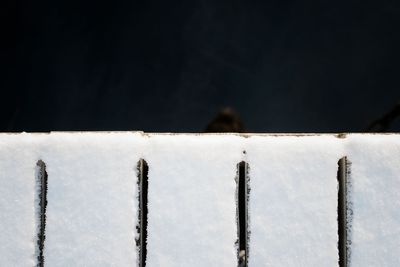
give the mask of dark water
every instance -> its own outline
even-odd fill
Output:
[[[400,2],[396,1],[221,1],[209,0],[205,1],[118,1],[89,3],[85,1],[54,1],[47,3],[27,3],[17,9],[16,79],[2,88],[1,107],[1,131],[94,130],[134,130],[192,132],[201,131],[221,107],[229,106],[238,110],[248,130],[258,132],[319,132],[362,131],[375,119],[391,109],[400,99]],[[389,130],[400,131],[398,119]]]

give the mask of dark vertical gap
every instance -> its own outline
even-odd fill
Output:
[[[347,261],[348,263],[347,254],[347,238],[348,240],[347,233],[347,193],[346,195],[347,189],[347,172],[348,174],[347,166],[348,166],[346,157],[344,157],[339,160],[338,165],[339,165],[338,170],[338,230],[338,235],[339,239],[338,243],[339,257],[339,267],[347,267]]]
[[[37,243],[38,247],[38,255],[37,259],[38,261],[37,266],[42,267],[44,266],[44,255],[43,257],[44,251],[45,234],[46,218],[47,195],[47,183],[48,177],[45,163],[40,159],[37,163],[38,171],[37,178],[37,182],[39,185],[39,214],[40,226],[39,230]]]
[[[139,191],[139,222],[138,226],[139,234],[139,238],[137,241],[137,245],[139,248],[139,267],[146,267],[147,245],[147,226],[148,204],[148,166],[145,160],[141,159],[138,164],[139,175],[138,179]]]
[[[238,266],[241,267],[247,266],[248,254],[248,191],[249,193],[248,186],[248,164],[243,161],[238,164],[238,178],[237,183],[238,187],[237,191],[238,227]]]

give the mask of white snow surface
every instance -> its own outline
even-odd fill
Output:
[[[337,226],[337,180],[338,162],[344,153],[341,144],[341,138],[326,136],[275,136],[249,137],[246,146],[247,156],[246,160],[249,164],[250,188],[250,201],[249,205],[250,221],[250,231],[249,266],[338,266],[338,254],[337,245],[338,241]]]
[[[37,163],[39,159],[45,163],[48,176],[46,235],[44,252],[45,266],[138,266],[138,252],[135,242],[138,219],[138,162],[142,157],[149,165],[147,266],[237,266],[236,178],[237,164],[243,160],[249,164],[250,190],[249,217],[250,236],[249,266],[338,266],[337,233],[337,180],[338,160],[345,155],[351,163],[349,200],[352,204],[353,214],[351,229],[351,266],[400,266],[400,163],[400,135],[370,135],[352,134],[343,139],[332,135],[299,136],[291,135],[253,135],[247,138],[236,135],[146,134],[127,132],[87,133],[18,134],[0,134],[0,248],[1,266],[35,266],[37,261],[38,209]]]
[[[387,266],[396,267],[400,266],[400,135],[357,135],[351,135],[346,138],[346,149],[351,165],[350,181],[352,185],[351,197],[353,213],[351,233],[352,231],[351,260],[351,266],[377,266]]]
[[[36,256],[35,245],[37,232],[36,229],[37,225],[34,205],[35,199],[35,172],[37,159],[34,152],[34,146],[35,140],[34,136],[26,134],[11,134],[7,135],[0,135],[0,259],[0,266],[34,266],[36,262]]]
[[[214,135],[216,136],[151,136],[147,153],[145,158],[149,165],[148,220],[148,243],[147,266],[183,266],[237,266],[237,260],[235,243],[237,239],[235,191],[236,193],[236,184],[235,180],[237,165],[242,159],[242,138],[235,136]]]
[[[106,134],[94,133],[59,134],[55,133],[49,136],[41,153],[41,158],[45,162],[48,175],[48,198],[44,257],[46,266],[135,266],[137,262],[137,250],[135,242],[138,214],[137,165],[143,150],[143,139],[139,134],[125,133]]]

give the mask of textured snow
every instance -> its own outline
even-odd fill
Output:
[[[34,203],[35,201],[35,172],[37,159],[33,151],[35,137],[26,134],[22,135],[9,134],[7,135],[1,135],[0,142],[0,250],[1,266],[34,266],[36,261],[35,249],[36,233],[36,223]]]
[[[250,181],[249,226],[251,232],[249,242],[249,266],[338,266],[337,233],[337,182],[338,160],[345,155],[351,163],[349,202],[353,211],[351,229],[351,266],[400,266],[400,163],[400,135],[367,135],[353,134],[341,139],[333,135],[293,136],[255,135],[246,138],[235,135],[186,135],[123,133],[96,133],[0,134],[0,248],[1,266],[33,266],[37,263],[38,206],[37,161],[42,160],[46,165],[48,179],[46,239],[44,252],[45,266],[138,266],[138,253],[136,244],[138,216],[137,163],[142,157],[149,165],[147,266],[237,266],[236,178],[237,164],[243,160],[248,163]]]
[[[352,186],[351,198],[353,209],[352,227],[351,266],[391,266],[395,267],[400,266],[400,135],[351,135],[346,138],[346,150],[348,153],[348,157],[351,162],[351,173],[350,177]]]
[[[337,181],[338,161],[343,155],[342,147],[338,138],[331,136],[305,136],[301,137],[291,136],[269,137],[250,137],[246,147],[251,189],[250,194],[250,243],[249,266],[338,266],[337,239]]]
[[[236,165],[241,161],[242,149],[241,144],[242,138],[235,136],[154,136],[150,137],[148,151],[145,158],[149,166],[149,186],[148,243],[147,266],[237,266],[237,260],[235,243],[237,239],[235,194],[236,188]]]
[[[143,147],[140,136],[129,133],[105,134],[87,134],[83,133],[71,134],[61,134],[51,134],[41,154],[42,159],[46,164],[48,179],[46,234],[44,255],[46,266],[135,266],[137,262],[137,256],[135,240],[138,217],[137,182],[137,166]]]

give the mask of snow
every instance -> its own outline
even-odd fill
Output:
[[[37,167],[38,159],[46,164],[48,183],[44,258],[46,266],[138,266],[138,249],[136,245],[138,217],[138,160],[145,159],[149,167],[147,266],[237,266],[236,182],[237,164],[243,160],[248,163],[250,180],[249,217],[249,266],[338,266],[337,201],[337,175],[339,159],[346,155],[351,164],[349,201],[353,210],[350,227],[351,249],[351,266],[400,266],[400,149],[400,135],[370,135],[352,134],[340,139],[334,135],[253,135],[245,137],[232,134],[148,134],[128,132],[116,132],[102,133],[89,132],[85,133],[19,134],[0,134],[0,254],[2,266],[34,266],[37,261],[37,237],[39,229]]]
[[[343,155],[340,139],[333,136],[283,136],[277,137],[271,136],[257,137],[249,137],[246,149],[249,166],[250,186],[250,243],[249,266],[337,266],[338,262],[337,239],[337,181],[338,161]]]
[[[90,133],[62,134],[51,134],[41,154],[41,158],[46,164],[48,176],[48,196],[46,234],[44,255],[46,266],[135,266],[137,262],[137,250],[135,241],[138,218],[137,181],[137,166],[143,147],[141,136],[130,133],[102,134]]]
[[[350,135],[346,140],[346,150],[348,153],[348,157],[351,162],[351,173],[350,178],[352,185],[351,199],[353,211],[352,226],[351,266],[400,266],[400,135]]]
[[[35,248],[36,232],[36,223],[34,203],[35,201],[35,172],[37,160],[33,151],[34,137],[26,134],[20,135],[12,134],[1,135],[0,142],[0,242],[0,254],[2,266],[34,266],[36,261]]]
[[[242,138],[235,136],[212,135],[208,136],[165,136],[150,136],[148,151],[145,158],[149,166],[149,186],[148,243],[147,266],[237,266],[237,249],[235,245],[237,238],[235,193],[236,189],[236,166],[242,159]]]

